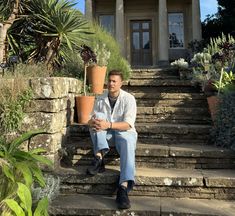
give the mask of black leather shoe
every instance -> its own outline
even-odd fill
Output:
[[[119,210],[120,209],[129,209],[131,207],[129,198],[128,197],[127,188],[121,185],[120,185],[117,192],[116,202],[117,202]]]
[[[94,176],[95,175],[98,173],[101,173],[105,171],[105,165],[103,159],[99,158],[100,157],[95,157],[95,158],[92,164],[92,167],[88,168],[87,170],[87,174],[90,175]]]

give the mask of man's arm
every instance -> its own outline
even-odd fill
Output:
[[[117,130],[128,130],[132,127],[128,124],[130,123],[124,122],[109,122],[105,120],[99,119],[91,119],[89,122],[89,126],[95,130],[97,131],[110,129]]]

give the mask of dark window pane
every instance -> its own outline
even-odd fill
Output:
[[[143,32],[143,49],[150,49],[149,38],[149,32]]]
[[[133,32],[133,49],[135,50],[139,50],[140,48],[140,37],[139,32]]]
[[[142,23],[142,29],[149,29],[149,23],[147,21],[146,23]]]
[[[183,14],[181,13],[169,13],[168,16],[168,22],[169,34],[169,38],[170,48],[183,48],[184,46],[184,31]]]
[[[100,15],[99,18],[100,25],[104,27],[104,29],[105,29],[110,33],[113,35],[115,35],[114,26],[114,15]]]
[[[135,30],[139,30],[140,26],[140,24],[138,23],[133,23],[132,29]]]

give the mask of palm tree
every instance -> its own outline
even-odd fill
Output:
[[[59,64],[66,58],[65,52],[66,48],[71,50],[76,49],[85,42],[87,37],[86,35],[91,33],[91,31],[87,21],[83,17],[81,13],[73,8],[75,4],[67,0],[25,0],[21,2],[22,7],[24,16],[21,16],[21,19],[16,20],[9,30],[8,33],[8,39],[10,43],[11,50],[16,54],[31,61],[36,62],[42,61],[46,63],[49,68],[54,67]]]
[[[6,57],[7,50],[7,42],[6,40],[7,36],[7,32],[8,30],[16,20],[19,13],[20,5],[20,0],[2,0],[0,3],[0,63],[2,63],[6,62],[7,55]]]

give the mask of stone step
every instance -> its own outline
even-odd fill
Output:
[[[139,73],[140,74],[152,74],[167,75],[165,74],[172,75],[178,75],[178,70],[176,68],[170,67],[161,67],[157,68],[136,68],[132,69],[132,76],[134,76],[134,75]]]
[[[130,193],[130,195],[146,196],[156,196],[165,197],[182,198],[186,197],[191,198],[219,199],[224,200],[235,200],[235,170],[224,169],[202,170],[178,169],[146,168],[137,168],[136,171],[135,185],[133,189]],[[100,173],[95,176],[88,176],[86,173],[87,166],[78,166],[71,168],[58,168],[56,175],[60,177],[61,183],[60,190],[61,188],[61,193],[68,194],[74,193],[111,195],[115,193],[116,187],[118,183],[119,175],[119,167],[115,166],[106,166],[106,170],[104,173]]]
[[[227,149],[214,147],[215,146],[208,146],[197,144],[189,144],[175,145],[147,144],[137,143],[136,156],[136,167],[163,168],[171,168],[194,169],[222,169],[235,168],[235,155],[233,151]],[[66,152],[67,150],[67,156],[65,156],[61,162],[61,166],[80,165],[89,165],[93,159],[93,155],[92,144],[89,138],[84,140],[78,141],[71,141],[71,143],[67,145]],[[109,152],[105,158],[105,163],[111,165],[119,165],[119,157],[114,146],[112,146]]]
[[[170,107],[162,106],[152,107],[148,107],[144,106],[146,107],[137,107],[137,115],[144,115],[142,114],[151,115],[157,115],[161,114],[172,115],[187,115],[190,119],[190,117],[195,115],[204,116],[208,116],[208,108],[206,107]]]
[[[145,106],[137,107],[137,114],[136,123],[161,123],[184,124],[211,124],[211,119],[207,106],[205,109],[204,106],[198,107],[189,107],[181,106],[183,107],[177,106],[168,106],[158,105],[156,106],[151,107]]]
[[[155,86],[160,87],[164,86],[173,87],[179,87],[177,88],[184,87],[191,87],[192,85],[191,81],[187,80],[171,79],[138,79],[130,79],[128,83],[129,86]]]
[[[181,94],[184,93],[198,93],[199,91],[200,90],[196,87],[190,86],[128,86],[128,82],[126,86],[124,84],[123,89],[133,94],[134,93],[143,93],[147,95],[157,93],[155,94],[162,93],[160,94],[169,93]]]
[[[191,199],[185,198],[179,199],[159,197],[146,197],[132,196],[130,197],[131,203],[131,208],[127,210],[118,210],[116,206],[115,200],[115,196],[96,195],[84,194],[78,194],[66,195],[60,194],[51,204],[49,208],[49,212],[51,216],[75,216],[94,215],[99,216],[103,215],[116,216],[161,216],[174,216],[172,215],[184,216],[188,215],[195,216],[234,216],[235,208],[235,202],[233,201],[212,200],[206,199]]]
[[[177,106],[175,107],[207,107],[207,101],[203,100],[193,100],[175,99],[148,99],[150,98],[145,99],[141,98],[143,99],[137,99],[137,106],[143,107],[159,107],[157,106],[165,107],[169,107],[169,106],[173,107]]]
[[[206,125],[211,124],[211,118],[207,115],[206,117],[205,115],[201,116],[197,114],[198,115],[193,116],[189,116],[181,114],[169,114],[171,115],[164,113],[160,114],[153,114],[155,115],[143,114],[145,115],[138,114],[136,119],[136,123],[162,123],[160,122],[175,124],[193,124],[191,125],[200,124],[204,124]]]
[[[138,138],[141,142],[148,143],[155,142],[165,144],[178,143],[202,143],[206,144],[209,138],[209,133],[212,125],[194,124],[196,125],[188,124],[172,124],[172,122],[168,123],[143,123],[136,123],[136,129],[138,133]],[[80,138],[89,136],[89,130],[87,125],[83,125],[73,124],[70,128],[70,137],[81,139]]]
[[[206,100],[206,97],[201,93],[174,93],[150,92],[133,92],[132,94],[134,95],[136,99],[156,99],[160,100],[160,99],[164,100],[171,99],[178,100],[176,99],[187,100]]]

